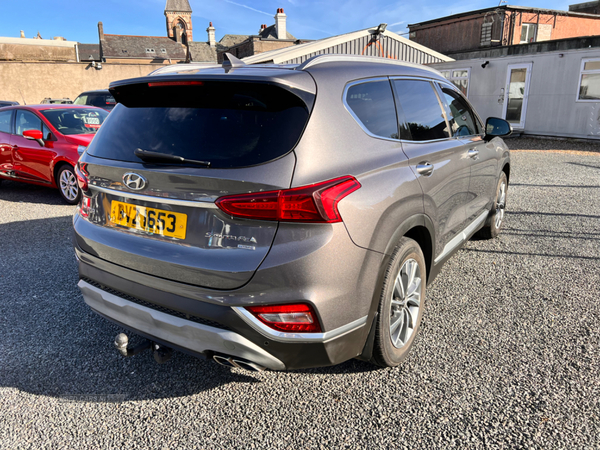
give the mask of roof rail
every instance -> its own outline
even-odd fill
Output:
[[[356,55],[338,54],[321,54],[313,57],[296,67],[296,70],[305,70],[313,66],[333,62],[364,62],[384,64],[390,64],[413,67],[418,67],[426,70],[435,71],[429,67],[404,61],[380,57]]]

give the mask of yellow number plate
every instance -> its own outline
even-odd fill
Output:
[[[187,216],[186,214],[135,205],[117,201],[112,201],[109,219],[110,223],[164,236],[173,237],[181,239],[185,239],[186,234]]]

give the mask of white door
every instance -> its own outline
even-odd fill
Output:
[[[532,63],[519,64],[509,65],[507,73],[503,114],[505,119],[516,129],[524,129],[531,72],[532,68]]]

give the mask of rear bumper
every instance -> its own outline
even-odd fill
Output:
[[[200,357],[210,357],[214,354],[222,354],[244,359],[274,370],[290,370],[335,365],[355,357],[362,352],[369,329],[367,316],[322,333],[280,333],[263,329],[244,313],[245,309],[239,305],[216,304],[199,300],[201,296],[216,298],[217,293],[194,288],[195,296],[186,296],[167,291],[173,283],[143,274],[144,283],[134,281],[134,272],[99,259],[76,249],[79,265],[80,280],[78,285],[87,304],[96,312],[112,322],[151,340]],[[231,300],[236,294],[230,293],[226,296]]]
[[[145,335],[150,335],[164,342],[198,353],[212,352],[225,354],[250,360],[273,370],[282,370],[286,368],[283,362],[271,355],[255,344],[237,333],[193,322],[134,303],[112,294],[90,284],[81,279],[78,285],[83,295],[85,302],[96,312],[108,319],[135,330]]]

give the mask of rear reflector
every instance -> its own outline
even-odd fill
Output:
[[[312,307],[308,304],[300,303],[302,304],[261,306],[256,306],[246,307],[256,318],[269,327],[278,331],[293,332],[306,332],[317,333],[322,331],[316,315]]]
[[[345,197],[361,187],[360,183],[351,175],[303,187],[274,191],[227,196],[217,199],[216,204],[219,208],[231,216],[251,219],[290,222],[332,223],[343,221],[336,205]]]
[[[152,82],[148,83],[149,88],[150,87],[156,87],[175,86],[179,86],[192,85],[201,86],[205,84],[201,81],[164,81],[162,82]]]

